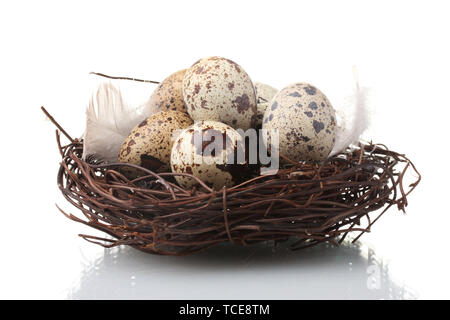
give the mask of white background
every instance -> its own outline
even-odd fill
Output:
[[[226,1],[112,1],[64,2],[60,1],[0,2],[0,96],[1,100],[0,215],[0,298],[329,298],[450,298],[448,231],[450,226],[448,156],[450,47],[449,43],[450,9],[446,1]],[[362,85],[371,87],[372,126],[364,138],[383,143],[411,158],[423,175],[423,181],[410,197],[406,216],[392,208],[374,227],[372,233],[364,236],[358,247],[324,248],[294,253],[262,247],[232,248],[225,246],[201,255],[185,258],[149,256],[127,248],[106,251],[78,238],[77,233],[93,233],[86,228],[64,218],[54,206],[56,202],[70,212],[76,213],[57,192],[56,175],[59,158],[54,137],[54,128],[38,109],[43,104],[73,136],[80,136],[84,128],[84,112],[93,87],[100,81],[87,74],[92,71],[157,80],[161,80],[174,71],[187,67],[200,58],[211,55],[224,56],[238,62],[254,80],[268,83],[280,89],[291,82],[306,81],[319,87],[335,105],[353,89],[352,66],[357,65]],[[119,84],[131,103],[143,102],[150,94],[154,85],[133,83]],[[380,290],[369,285],[371,266],[388,267]]]

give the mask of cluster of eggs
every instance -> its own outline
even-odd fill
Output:
[[[161,82],[152,94],[147,104],[147,112],[152,115],[135,127],[122,145],[118,157],[119,162],[135,164],[156,172],[174,171],[177,183],[184,188],[190,188],[202,182],[217,189],[234,185],[248,168],[248,158],[238,162],[236,158],[237,151],[245,147],[244,137],[240,133],[250,129],[266,129],[269,134],[263,135],[266,147],[270,142],[271,132],[278,132],[279,152],[294,161],[320,160],[325,159],[333,148],[336,128],[335,111],[325,95],[317,88],[307,83],[295,83],[279,91],[268,85],[257,82],[253,83],[248,75],[240,65],[228,59],[220,57],[208,57],[198,61],[189,68],[174,73]],[[222,150],[207,150],[211,141],[222,141]]]

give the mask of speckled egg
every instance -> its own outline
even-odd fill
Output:
[[[183,129],[190,126],[193,122],[187,114],[179,111],[161,111],[149,117],[134,128],[122,144],[118,157],[119,162],[135,164],[156,172],[164,172],[169,170],[170,166],[170,155],[175,137],[171,136],[179,129]]]
[[[279,135],[279,151],[294,161],[311,160],[322,160],[326,158],[334,146],[336,130],[336,120],[335,111],[328,99],[319,89],[307,83],[295,83],[283,89],[275,95],[265,112],[263,122],[263,129],[278,129]]]
[[[193,175],[198,178],[206,184],[217,190],[224,186],[231,187],[239,177],[245,164],[245,158],[241,164],[237,163],[238,158],[237,156],[238,150],[244,153],[243,139],[239,133],[230,126],[216,121],[199,121],[190,127],[182,131],[179,135],[173,146],[171,156],[171,164],[172,172],[177,173],[188,173]],[[198,184],[193,178],[181,175],[176,177],[178,184],[185,188],[190,188]],[[221,141],[221,146],[213,143],[215,141]]]
[[[256,121],[257,121],[256,125],[257,127],[261,127],[264,115],[264,113],[269,103],[278,91],[278,90],[266,84],[258,82],[255,82],[254,84],[256,96],[257,104],[257,114]]]
[[[170,111],[168,110],[176,111],[187,112],[183,99],[182,92],[182,82],[186,72],[186,69],[184,69],[179,71],[172,74],[162,81],[153,92],[151,96],[146,105],[148,111],[146,113],[150,115],[160,111]]]
[[[188,112],[191,117],[194,121],[208,120],[219,121],[229,125],[236,129],[240,128],[246,130],[251,127],[256,123],[256,100],[255,91],[251,80],[247,73],[236,63],[228,59],[220,57],[208,57],[200,60],[187,70],[182,85],[183,98]]]

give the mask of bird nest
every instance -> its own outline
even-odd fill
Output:
[[[128,245],[148,253],[168,255],[182,255],[191,254],[224,242],[245,245],[261,242],[276,243],[289,240],[293,250],[327,242],[339,245],[350,232],[357,232],[354,242],[363,234],[370,231],[373,224],[394,204],[401,211],[407,206],[407,197],[420,181],[420,175],[412,163],[405,155],[392,151],[380,144],[364,143],[319,163],[290,163],[282,167],[276,174],[255,177],[232,187],[215,190],[193,176],[200,186],[187,190],[177,185],[174,179],[175,173],[156,173],[136,165],[120,163],[101,163],[91,157],[83,161],[83,141],[71,138],[58,124],[57,126],[72,141],[67,145],[61,145],[59,131],[57,131],[57,142],[62,158],[57,177],[58,186],[64,197],[83,214],[78,216],[60,211],[68,218],[108,234],[105,238],[82,234],[79,235],[86,240],[109,248],[120,245]],[[417,178],[406,189],[403,181],[407,171],[414,171]],[[125,174],[130,167],[141,172],[138,178],[130,178]]]

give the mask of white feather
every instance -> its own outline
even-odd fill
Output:
[[[86,127],[84,135],[84,144],[83,157],[85,158],[90,155],[94,155],[96,159],[104,161],[113,162],[117,161],[118,153],[123,142],[130,133],[133,128],[145,118],[142,112],[142,107],[130,108],[123,100],[120,90],[113,86],[109,81],[99,86],[96,93],[91,97],[89,105],[86,112]]]
[[[344,104],[337,111],[338,122],[335,145],[329,156],[332,156],[341,152],[352,145],[357,143],[366,129],[368,128],[370,121],[369,111],[367,105],[368,88],[360,87],[356,70],[354,66],[353,71],[356,85],[352,96],[347,97]]]

